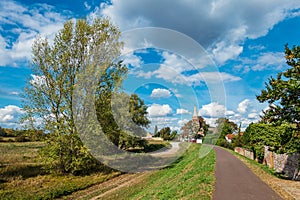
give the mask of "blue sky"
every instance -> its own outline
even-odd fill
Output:
[[[283,51],[285,44],[294,45],[300,45],[300,1],[267,0],[263,1],[255,0],[248,1],[228,0],[186,0],[176,1],[160,0],[121,0],[103,1],[99,0],[83,1],[62,1],[54,0],[34,1],[30,0],[16,1],[0,1],[0,127],[17,127],[22,105],[20,95],[25,84],[33,76],[30,69],[31,45],[37,35],[42,35],[47,37],[51,40],[66,20],[86,17],[91,19],[96,16],[106,16],[119,26],[123,34],[122,38],[125,44],[121,57],[130,68],[128,76],[124,83],[124,89],[129,93],[138,93],[140,97],[144,99],[148,107],[149,116],[152,122],[152,129],[156,124],[160,128],[167,126],[177,130],[192,117],[193,105],[197,106],[200,115],[204,117],[209,124],[213,125],[216,118],[225,116],[245,128],[249,123],[258,121],[262,110],[266,109],[268,105],[258,103],[255,96],[264,88],[264,84],[270,76],[274,76],[286,68]]]

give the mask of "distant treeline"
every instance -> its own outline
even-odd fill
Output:
[[[13,142],[11,141],[19,142],[36,141],[40,141],[44,139],[45,137],[45,135],[43,131],[41,130],[26,130],[22,129],[4,128],[0,127],[0,142],[4,142],[6,141]],[[10,139],[5,139],[5,138],[9,138]]]

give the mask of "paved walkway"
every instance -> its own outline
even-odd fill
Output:
[[[282,200],[282,198],[278,195],[267,185],[262,181],[247,167],[237,158],[233,155],[227,151],[219,147],[214,147],[216,154],[216,170],[215,174],[216,176],[216,180],[215,191],[213,195],[213,200]]]

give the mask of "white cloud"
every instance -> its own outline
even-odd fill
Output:
[[[248,99],[246,99],[244,100],[238,104],[238,106],[237,111],[242,114],[245,114],[251,106],[251,101]]]
[[[191,114],[191,112],[187,111],[189,110],[183,109],[177,109],[176,112],[176,114]]]
[[[183,119],[178,121],[178,125],[181,127],[185,125],[189,120],[187,119]]]
[[[222,41],[216,44],[216,46],[212,47],[211,48],[212,54],[214,58],[215,61],[217,61],[217,63],[222,65],[223,64],[228,60],[237,58],[243,51],[243,47],[239,45],[232,43],[230,45],[230,43],[226,41]]]
[[[216,102],[212,102],[212,103],[205,105],[203,105],[201,109],[199,111],[199,115],[203,116],[207,118],[212,117],[210,118],[214,118],[225,117],[226,111],[226,107],[223,105],[221,105]]]
[[[167,104],[159,105],[161,104],[153,104],[147,108],[147,111],[150,117],[164,117],[168,115],[171,115],[172,113],[172,108]]]
[[[134,67],[134,69],[140,68],[143,63],[142,58],[133,54],[133,53],[129,54],[128,56],[128,54],[122,57],[123,61],[123,64],[128,65],[132,65],[130,66]]]
[[[250,58],[243,58],[239,59],[240,63],[242,63],[234,67],[237,71],[241,71],[243,73],[247,73],[251,70],[254,71],[273,70],[271,71],[278,70],[282,70],[286,65],[285,57],[283,52],[265,52],[261,53],[258,53]]]
[[[85,0],[84,5],[87,10],[89,10],[91,9],[91,7]]]
[[[20,94],[20,93],[16,91],[9,92],[10,95],[16,95],[16,96]]]
[[[250,123],[254,122],[254,123],[259,121],[260,119],[260,115],[256,110],[252,109],[249,108],[251,108],[253,103],[248,99],[244,100],[238,104],[237,109],[238,113],[237,113],[232,110],[230,110],[223,105],[221,105],[215,102],[205,105],[199,110],[199,115],[203,116],[204,120],[205,119],[206,123],[213,127],[217,126],[216,125],[216,120],[221,117],[225,117],[229,119],[231,121],[238,125],[241,123],[242,127],[242,130],[246,130],[245,129]]]
[[[161,88],[155,88],[154,90],[153,88],[151,95],[150,94],[151,98],[169,98],[171,96],[171,92],[169,90]]]
[[[250,113],[249,115],[248,113],[248,118],[251,119],[259,119],[260,117],[258,113]]]
[[[283,68],[284,65],[285,67],[285,62],[284,53],[280,52],[270,52],[266,53],[262,53],[255,61],[256,63],[252,68],[253,71],[261,71],[266,69],[270,69],[272,70],[276,69],[279,70]]]
[[[159,68],[153,71],[149,72],[145,72],[141,70],[133,73],[139,77],[143,77],[148,79],[154,76],[157,78],[159,78],[171,83],[191,86],[192,85],[200,85],[205,82],[211,84],[219,84],[222,82],[231,82],[240,81],[241,79],[240,77],[229,74],[225,72],[202,72],[194,66],[193,66],[185,60],[174,54],[165,51],[161,54],[164,61],[160,64]],[[189,71],[193,71],[190,73],[189,75]]]
[[[9,105],[2,108],[0,108],[0,126],[5,127],[14,128],[19,126],[18,124],[18,120],[20,116],[23,112],[21,108],[17,106],[13,105]]]
[[[218,118],[208,117],[204,117],[204,119],[206,123],[207,124],[211,127],[216,127],[217,126],[216,122]]]
[[[61,14],[55,11],[54,7],[44,4],[35,4],[28,6],[23,5],[19,3],[12,1],[0,1],[0,22],[5,28],[7,24],[8,25],[13,28],[9,28],[5,31],[9,34],[4,35],[0,35],[0,66],[17,66],[17,63],[20,62],[31,59],[31,47],[35,38],[39,34],[48,38],[53,39],[56,32],[63,27],[63,23],[65,22],[66,18],[63,13]],[[16,37],[11,37],[13,33],[17,35]]]
[[[226,110],[225,115],[227,116],[231,116],[235,115],[235,112],[234,111]]]
[[[154,118],[150,118],[151,124],[153,129],[155,125],[160,129],[164,127],[168,127],[167,126],[171,128],[171,130],[175,130],[180,129],[180,128],[178,124],[178,120],[180,119],[173,117],[152,117]]]
[[[102,4],[101,14],[108,16],[114,21],[121,26],[121,30],[126,30],[139,27],[162,27],[172,29],[183,33],[191,37],[209,50],[210,54],[214,55],[214,60],[221,64],[230,59],[236,58],[243,50],[244,41],[248,38],[253,39],[266,35],[276,24],[287,18],[298,16],[300,7],[299,0],[292,1],[272,0],[259,1],[261,0],[243,1],[230,0],[226,1],[207,1],[203,0],[193,1],[175,1],[170,4],[168,0],[154,0],[150,1],[142,0],[114,0],[109,4]],[[158,9],[165,12],[157,12]]]

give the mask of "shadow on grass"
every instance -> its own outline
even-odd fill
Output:
[[[8,165],[6,166],[1,168],[0,171],[0,183],[6,182],[13,178],[20,177],[21,177],[24,179],[37,176],[40,175],[45,174],[42,169],[42,166],[40,165]]]

